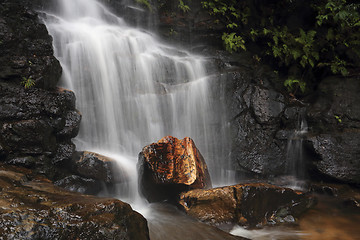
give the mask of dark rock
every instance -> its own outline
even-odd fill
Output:
[[[0,140],[4,148],[9,152],[18,151],[23,153],[32,154],[39,154],[43,152],[50,152],[54,150],[55,146],[56,139],[52,134],[52,129],[45,121],[41,120],[24,120],[11,123],[6,123],[2,125],[1,132],[1,136]]]
[[[282,188],[267,184],[255,183],[257,184],[242,184],[206,190],[196,189],[181,194],[179,203],[183,208],[187,214],[205,222],[213,224],[230,223],[235,223],[243,226],[256,227],[260,227],[269,224],[271,225],[286,222],[293,223],[304,212],[315,204],[314,198],[301,192],[297,192],[287,188]]]
[[[139,155],[138,165],[139,179],[139,185],[140,191],[149,202],[153,202],[165,200],[172,200],[176,199],[179,193],[186,190],[200,188],[207,188],[211,186],[210,176],[205,162],[199,151],[191,138],[185,138],[181,140],[170,136],[168,136],[163,138],[156,143],[151,144],[143,148]]]
[[[35,83],[34,87],[39,88],[50,89],[55,88],[61,74],[61,68],[59,63],[53,55],[52,40],[47,31],[45,25],[41,24],[36,13],[27,6],[22,1],[18,0],[11,1],[5,0],[1,2],[0,15],[0,53],[1,51],[0,64],[2,67],[0,71],[0,80],[10,81],[18,85],[25,79],[32,79]]]
[[[271,89],[266,89],[255,87],[254,91],[251,98],[252,102],[252,106],[255,115],[257,119],[260,123],[267,123],[276,120],[284,110],[284,96],[281,94]]]
[[[78,111],[68,111],[65,120],[65,125],[63,129],[57,133],[57,135],[62,137],[63,138],[72,138],[76,137],[79,131],[81,118],[82,117],[80,112]]]
[[[35,88],[27,90],[20,86],[15,86],[0,81],[0,124],[1,128],[0,145],[2,146],[4,161],[8,160],[14,163],[14,158],[32,157],[36,157],[36,166],[39,167],[39,171],[49,170],[48,176],[58,176],[58,174],[54,174],[54,168],[51,166],[46,166],[46,164],[55,165],[58,167],[67,167],[75,150],[75,146],[71,143],[70,139],[75,136],[79,128],[80,122],[80,118],[75,109],[75,97],[73,92],[60,88],[50,91]],[[39,155],[45,155],[54,159],[45,162],[41,165]]]
[[[36,163],[36,161],[33,157],[27,156],[23,157],[17,157],[10,160],[6,162],[9,164],[19,166],[30,168],[34,167]]]
[[[75,146],[72,142],[68,143],[64,143],[58,144],[58,147],[56,151],[55,155],[52,160],[52,163],[57,166],[64,167],[68,167],[72,164],[72,160],[75,152],[76,147]]]
[[[308,121],[316,131],[327,132],[335,130],[333,129],[350,128],[360,128],[360,104],[359,106],[360,98],[359,94],[360,88],[360,84],[359,77],[346,78],[330,77],[322,80],[318,88],[318,95],[315,101],[308,110]]]
[[[77,152],[75,159],[76,159],[75,164],[75,171],[81,176],[92,179],[109,184],[114,184],[123,182],[127,181],[127,173],[121,169],[114,159],[95,153],[86,151],[81,152]]]
[[[88,194],[95,195],[101,191],[102,187],[102,186],[100,182],[93,179],[84,178],[76,175],[71,175],[66,177],[55,182],[54,183],[55,185],[63,188],[69,191],[82,193],[83,194]]]
[[[148,229],[146,220],[139,214],[133,211],[129,205],[119,200],[108,198],[100,198],[66,191],[51,184],[51,182],[39,175],[33,175],[29,170],[4,166],[0,166],[0,200],[2,206],[0,210],[0,236],[5,239],[107,239],[149,239]]]
[[[350,131],[338,132],[334,132],[331,134],[323,134],[312,137],[310,140],[318,158],[313,161],[312,163],[316,171],[339,181],[357,184],[360,184],[360,148],[359,150],[360,142],[360,131],[354,129]]]

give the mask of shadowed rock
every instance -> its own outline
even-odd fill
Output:
[[[114,159],[92,152],[86,151],[76,153],[77,157],[77,160],[75,163],[76,172],[81,176],[112,184],[124,182],[127,179],[126,172],[121,169]]]
[[[205,222],[213,224],[234,223],[245,226],[254,227],[259,227],[268,224],[273,224],[285,222],[295,222],[297,217],[309,208],[314,204],[314,199],[303,193],[294,191],[290,189],[262,183],[257,183],[253,184],[242,184],[206,190],[202,190],[198,189],[189,191],[181,194],[179,203],[183,208],[187,214]]]
[[[169,136],[163,138],[156,143],[151,144],[143,148],[139,155],[138,166],[139,175],[140,191],[148,201],[153,202],[165,200],[174,200],[180,192],[191,189],[206,188],[211,187],[211,182],[207,167],[203,158],[199,151],[196,147],[192,139],[187,137],[182,140]]]

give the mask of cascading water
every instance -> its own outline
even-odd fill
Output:
[[[193,138],[208,164],[213,182],[219,182],[221,177],[221,165],[226,166],[223,147],[225,132],[219,128],[224,115],[221,106],[209,91],[210,78],[206,77],[205,65],[206,59],[161,43],[151,33],[130,27],[120,18],[116,16],[95,0],[57,0],[54,5],[55,10],[47,12],[44,20],[49,32],[53,37],[55,55],[59,60],[63,68],[62,84],[74,91],[77,97],[77,106],[83,116],[80,132],[75,140],[78,149],[90,150],[127,160],[127,165],[135,166],[138,154],[143,147],[167,135],[171,135],[180,138],[187,136]],[[129,168],[133,171],[130,175],[136,175],[134,166]]]
[[[289,139],[287,146],[287,165],[286,174],[291,176],[289,183],[290,187],[296,189],[301,189],[303,182],[305,179],[305,165],[304,152],[303,145],[304,137],[308,132],[308,126],[304,114],[300,113],[298,121],[298,127]]]

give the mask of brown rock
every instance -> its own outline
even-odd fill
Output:
[[[242,184],[206,190],[192,190],[181,194],[179,204],[182,206],[186,213],[202,221],[213,224],[228,223],[236,223],[243,226],[258,227],[267,224],[274,224],[284,222],[294,222],[298,216],[314,204],[314,199],[303,193],[294,191],[290,189],[262,183],[254,184]]]
[[[111,239],[144,240],[149,239],[149,234],[146,220],[139,214],[131,209],[130,205],[119,200],[108,198],[102,198],[66,191],[53,185],[49,180],[39,175],[33,175],[31,170],[12,166],[0,165],[0,236],[5,239],[57,239],[61,240],[70,239]]]
[[[140,189],[141,193],[146,197],[148,201],[152,202],[164,200],[174,200],[180,192],[192,189],[207,188],[211,187],[211,181],[205,161],[199,151],[196,147],[192,139],[187,137],[182,140],[169,136],[163,138],[156,143],[151,144],[143,148],[139,155],[138,165]]]

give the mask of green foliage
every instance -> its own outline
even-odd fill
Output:
[[[34,86],[35,86],[35,82],[31,77],[25,78],[27,77],[23,77],[23,81],[21,83],[24,87],[26,89],[30,88]]]
[[[306,89],[306,82],[297,79],[291,78],[288,79],[284,81],[284,86],[289,90],[287,91],[295,93],[298,90],[296,89],[300,89],[302,93],[304,93]]]
[[[230,52],[237,51],[240,49],[246,50],[245,43],[245,42],[241,36],[239,36],[234,32],[229,34],[227,33],[223,33],[222,38],[222,39],[224,42],[226,49]]]
[[[183,0],[179,0],[179,3],[178,8],[185,13],[190,11],[190,7],[186,4],[185,4]]]
[[[215,23],[222,24],[227,27],[222,36],[226,50],[233,52],[249,49],[249,43],[254,42],[262,50],[253,53],[259,55],[261,59],[266,59],[284,75],[288,75],[286,70],[293,66],[301,70],[292,78],[285,81],[284,85],[291,91],[298,87],[304,93],[305,81],[295,79],[304,79],[304,76],[313,76],[312,80],[307,77],[305,82],[317,82],[316,75],[323,76],[331,74],[340,74],[344,76],[348,75],[351,69],[360,65],[360,3],[354,0],[321,0],[317,1],[303,0],[286,0],[270,1],[262,0],[258,1],[246,0],[239,1],[235,0],[209,0],[201,2],[203,8],[207,9],[210,15],[215,16]],[[304,18],[303,13],[307,14]]]
[[[335,119],[340,123],[342,123],[342,118],[341,120],[340,116],[336,115],[334,115]]]

